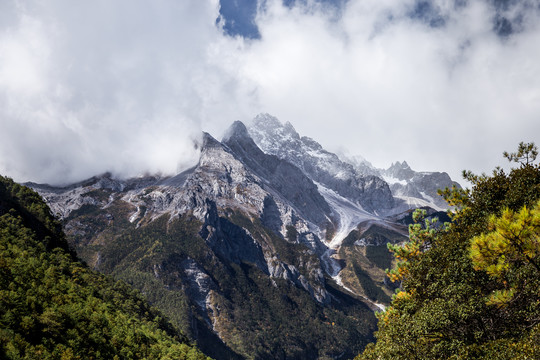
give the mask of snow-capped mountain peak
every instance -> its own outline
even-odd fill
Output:
[[[317,141],[308,137],[301,137],[290,123],[283,124],[274,117],[266,114],[257,116],[248,127],[249,132],[253,139],[264,152],[272,154],[293,164],[299,168],[314,181],[321,184],[356,203],[368,211],[384,212],[391,209],[394,205],[393,198],[388,186],[381,178],[371,175],[365,175],[351,164],[343,161],[335,154],[325,150]]]
[[[267,114],[259,114],[248,126],[249,133],[257,145],[266,153],[275,155],[294,164],[314,181],[348,199],[371,213],[380,215],[396,213],[420,206],[429,206],[435,209],[442,210],[448,207],[443,198],[437,194],[437,190],[460,184],[454,183],[446,173],[426,172],[415,172],[406,161],[393,163],[388,169],[375,169],[367,160],[357,157],[349,157],[332,153],[324,149],[318,142],[311,138],[299,135],[289,122],[283,124],[276,118]]]
[[[387,170],[381,170],[381,174],[390,187],[395,197],[400,199],[405,202],[406,206],[410,208],[428,206],[437,210],[443,210],[449,208],[444,199],[438,194],[438,190],[454,186],[461,187],[458,183],[451,180],[450,176],[446,173],[442,172],[418,172],[413,170],[406,161],[398,162],[393,163]]]

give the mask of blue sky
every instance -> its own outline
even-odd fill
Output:
[[[169,175],[197,162],[197,153],[192,143],[199,141],[202,130],[219,137],[234,120],[247,121],[264,111],[293,124],[301,134],[312,137],[330,150],[363,156],[377,167],[387,167],[394,161],[406,160],[416,171],[448,171],[457,180],[462,169],[486,173],[504,162],[502,151],[515,149],[520,141],[540,143],[540,9],[539,0],[339,0],[259,0],[163,0],[159,1],[133,0],[78,2],[63,0],[5,0],[0,2],[0,173],[22,181],[68,183],[110,170],[119,177],[159,172]]]
[[[260,34],[256,22],[256,17],[259,10],[264,9],[265,5],[265,1],[247,0],[219,0],[220,7],[219,11],[218,24],[222,21],[224,33],[230,36],[240,36],[249,39],[260,39]],[[346,0],[317,0],[317,2],[339,10],[345,5]],[[287,7],[292,8],[299,5],[307,6],[307,0],[283,0],[282,4]]]
[[[225,33],[231,36],[240,36],[251,39],[261,39],[256,22],[257,10],[265,7],[265,1],[247,0],[220,0],[220,6],[218,22],[222,20],[225,24],[223,28]],[[534,7],[538,7],[538,3],[530,2],[523,7],[523,1],[515,0],[492,0],[485,2],[492,6],[494,10],[491,21],[493,26],[492,30],[502,38],[507,37],[522,30],[524,13]],[[417,0],[410,3],[407,15],[410,19],[426,24],[434,28],[444,27],[448,18],[442,12],[436,1],[424,0]],[[347,0],[316,0],[311,3],[317,3],[334,9],[341,10],[347,6]],[[310,3],[306,0],[283,0],[282,2],[286,7],[305,6]],[[453,0],[452,4],[455,9],[463,8],[468,6],[468,0]]]

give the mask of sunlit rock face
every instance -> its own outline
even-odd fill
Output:
[[[388,169],[380,171],[383,177],[389,184],[393,194],[410,208],[426,206],[439,210],[443,210],[449,208],[443,197],[438,194],[438,189],[452,188],[452,186],[461,187],[458,183],[452,180],[448,174],[444,172],[417,172],[411,169],[407,161],[393,163]]]
[[[336,154],[327,151],[316,141],[308,137],[301,137],[290,123],[283,124],[276,118],[267,114],[262,114],[257,116],[249,126],[249,132],[257,144],[263,151],[288,161],[296,166],[314,181],[321,184],[327,188],[335,191],[340,195],[354,202],[371,212],[384,212],[393,208],[394,200],[387,183],[375,175],[366,175],[365,165],[360,167],[341,160]],[[374,168],[372,173],[377,173]]]

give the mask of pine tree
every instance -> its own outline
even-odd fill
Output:
[[[519,163],[521,167],[513,169],[507,174],[500,168],[495,169],[491,176],[464,172],[465,177],[473,184],[471,190],[449,189],[441,192],[455,209],[451,214],[452,222],[449,226],[436,230],[417,224],[410,229],[410,241],[402,246],[391,248],[397,256],[396,268],[389,273],[402,283],[388,310],[379,315],[379,329],[376,334],[377,342],[369,346],[357,359],[540,359],[540,276],[538,267],[540,260],[539,228],[540,216],[540,166],[533,164],[537,154],[536,145],[520,143],[517,153],[503,153],[508,160]]]

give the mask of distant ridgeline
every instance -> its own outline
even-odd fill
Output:
[[[129,286],[91,270],[80,262],[70,249],[59,224],[51,215],[48,207],[37,193],[0,175],[0,359],[210,359],[188,343],[186,338],[135,292]]]

